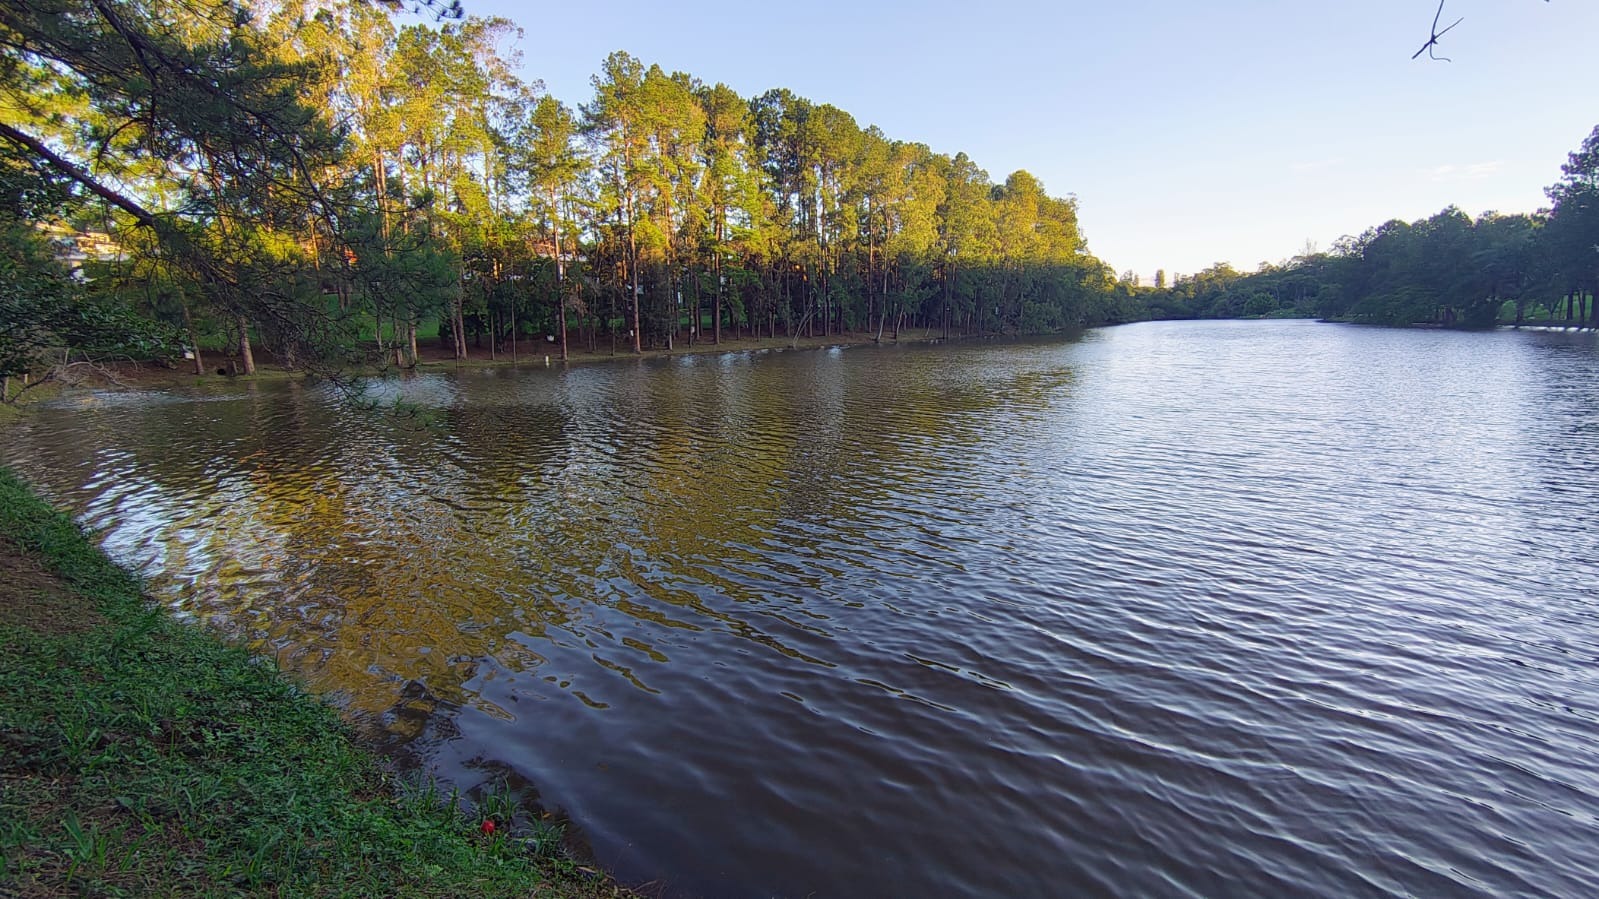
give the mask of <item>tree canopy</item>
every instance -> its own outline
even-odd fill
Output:
[[[501,18],[462,18],[399,26],[381,6],[348,0],[297,3],[226,0],[44,0],[0,9],[0,170],[5,179],[6,372],[25,372],[74,347],[86,356],[194,356],[225,348],[251,367],[253,346],[290,365],[339,366],[353,359],[414,366],[426,331],[457,359],[474,350],[516,355],[527,341],[639,350],[737,336],[1028,334],[1157,316],[1310,314],[1387,323],[1492,324],[1506,301],[1550,313],[1556,296],[1578,311],[1594,289],[1599,139],[1585,141],[1550,191],[1553,209],[1537,215],[1468,217],[1453,207],[1421,222],[1394,222],[1246,277],[1223,266],[1147,288],[1115,274],[1086,247],[1074,197],[1054,194],[1027,170],[994,179],[972,158],[888,135],[838,108],[777,87],[753,97],[616,52],[601,63],[588,102],[567,105],[516,74],[518,28]],[[70,271],[42,224],[68,236],[100,233],[112,249]]]

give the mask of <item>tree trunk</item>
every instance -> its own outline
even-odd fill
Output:
[[[627,260],[632,319],[632,347],[635,354],[642,354],[640,304],[641,288],[638,273],[638,261],[636,245],[636,238],[631,201],[631,191],[627,196],[627,208],[628,255]]]
[[[238,345],[244,375],[256,375],[256,368],[248,331],[249,324],[243,315],[238,315],[237,320],[237,326],[239,330],[239,340]]]
[[[674,348],[674,339],[680,323],[680,316],[678,312],[678,299],[680,295],[681,282],[672,277],[670,263],[668,263],[666,274],[667,299],[666,303],[669,323],[666,329],[666,351],[671,352]]]
[[[725,287],[723,282],[722,263],[720,253],[718,253],[715,266],[716,274],[716,291],[713,303],[713,343],[717,345],[721,344],[721,334],[723,299],[723,294]]]
[[[886,321],[889,314],[890,300],[889,290],[890,286],[890,264],[887,259],[885,247],[881,264],[881,279],[879,297],[879,306],[880,322],[878,336],[878,341],[881,342],[883,335],[882,323]]]
[[[942,338],[947,341],[950,337],[951,315],[951,309],[953,298],[954,283],[957,269],[953,261],[945,268],[944,297],[941,319],[942,325]]]
[[[555,302],[561,314],[556,315],[561,332],[561,362],[566,362],[566,267],[561,260],[560,238],[556,238],[555,253]]]
[[[702,314],[702,300],[700,286],[701,277],[697,269],[692,269],[693,296],[691,322],[688,337],[688,342],[691,347],[698,342],[703,323]]]
[[[642,354],[642,341],[640,307],[640,300],[641,288],[637,273],[636,255],[630,265],[630,282],[632,322],[631,336],[632,348],[635,354]],[[632,239],[630,234],[630,255],[632,255],[631,247]]]
[[[193,327],[191,315],[186,301],[179,301],[186,333],[193,356],[195,375],[205,375],[205,369],[199,344]]]
[[[452,300],[452,328],[454,339],[454,356],[457,361],[465,360],[467,356],[467,349],[465,337],[464,312],[464,283],[458,282],[457,289]]]
[[[552,215],[552,227],[557,278],[556,288],[558,311],[558,321],[560,352],[560,357],[563,362],[568,361],[568,330],[566,312],[566,304],[564,269],[564,261],[561,253],[559,215]],[[558,206],[552,189],[551,193],[552,211],[557,210]]]

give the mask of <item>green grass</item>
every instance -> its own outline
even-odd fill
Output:
[[[558,834],[542,824],[519,825],[515,796],[492,792],[471,812],[429,784],[408,784],[386,773],[327,706],[297,689],[270,665],[148,605],[135,578],[108,561],[68,518],[52,510],[9,473],[0,473],[0,895],[587,896],[620,895],[617,887],[565,857]],[[496,818],[495,834],[482,833],[484,817]]]
[[[360,344],[370,343],[375,340],[380,323],[363,313],[358,320],[359,324],[355,339]],[[417,338],[419,342],[439,339],[442,321],[437,318],[424,318],[419,321],[417,327]],[[388,341],[397,341],[399,336],[390,322],[385,321],[380,324]]]

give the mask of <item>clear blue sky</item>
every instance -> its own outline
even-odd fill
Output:
[[[599,62],[615,49],[751,96],[775,86],[839,107],[897,139],[921,141],[942,152],[966,151],[997,181],[1021,167],[1040,177],[1052,194],[1076,194],[1090,248],[1119,271],[1190,273],[1220,260],[1244,269],[1296,255],[1309,239],[1325,250],[1338,238],[1392,218],[1419,219],[1454,203],[1469,213],[1533,211],[1545,203],[1542,188],[1557,179],[1559,166],[1599,121],[1594,55],[1599,42],[1599,4],[1589,0],[1448,0],[1444,22],[1466,18],[1440,45],[1452,63],[1409,60],[1428,35],[1436,5],[1428,0],[1186,0],[841,2],[621,2],[530,4],[501,0],[464,0],[469,15],[501,15],[522,26],[523,73],[572,106],[588,101]]]

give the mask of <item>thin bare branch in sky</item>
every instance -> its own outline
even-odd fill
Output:
[[[1440,38],[1445,34],[1457,26],[1463,21],[1463,17],[1457,20],[1442,31],[1437,30],[1445,4],[1448,0],[1440,0],[1429,40],[1412,56],[1413,60],[1417,58],[1425,51],[1431,59],[1441,61],[1453,61],[1448,57],[1440,57],[1435,55],[1434,51]]]

